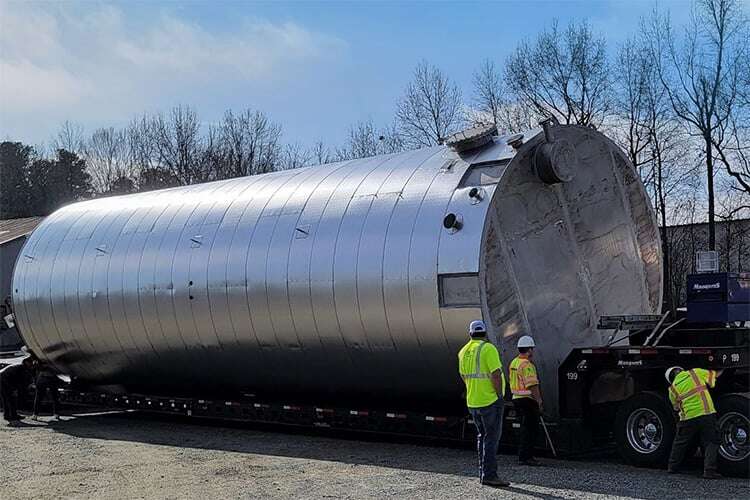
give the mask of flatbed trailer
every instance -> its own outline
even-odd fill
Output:
[[[747,475],[750,470],[750,322],[696,324],[685,322],[686,316],[682,314],[672,321],[665,315],[608,316],[600,318],[599,328],[613,331],[606,345],[573,349],[558,367],[559,414],[545,417],[552,444],[542,432],[537,446],[565,458],[616,444],[620,455],[627,461],[638,466],[663,467],[666,463],[676,429],[676,416],[668,400],[664,372],[669,366],[698,367],[724,371],[711,393],[716,405],[721,439],[720,470],[727,475]],[[196,418],[218,419],[278,425],[406,436],[445,441],[472,442],[476,439],[473,422],[460,403],[438,410],[405,408],[402,401],[395,397],[393,405],[372,407],[345,401],[347,405],[304,402],[292,400],[270,400],[250,393],[199,398],[127,393],[82,386],[74,384],[59,389],[60,402],[69,405],[175,414]],[[506,409],[502,444],[512,447],[517,443],[519,422],[511,402]]]

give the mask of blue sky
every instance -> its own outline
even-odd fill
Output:
[[[342,141],[350,123],[371,118],[379,125],[391,121],[396,103],[416,64],[423,58],[439,66],[461,86],[467,101],[471,95],[471,74],[485,57],[500,64],[521,40],[532,37],[556,17],[562,24],[587,17],[595,30],[605,36],[611,50],[638,30],[639,17],[647,14],[655,4],[651,1],[624,1],[418,2],[80,2],[53,3],[0,1],[0,138],[37,144],[49,140],[65,119],[82,125],[88,133],[98,126],[122,126],[138,113],[164,111],[177,104],[192,104],[205,122],[217,120],[225,109],[258,108],[283,125],[285,141],[307,145],[319,139],[334,146]],[[676,25],[687,21],[691,3],[681,0],[661,1],[659,7],[670,10]]]

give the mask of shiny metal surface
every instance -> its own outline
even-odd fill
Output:
[[[574,146],[580,162],[572,181],[548,186],[535,176],[530,159],[544,135],[532,130],[514,150],[502,137],[480,150],[461,153],[441,147],[198,185],[76,203],[54,212],[33,232],[22,251],[12,280],[18,327],[30,349],[64,373],[95,384],[121,386],[130,391],[242,391],[279,396],[402,398],[460,401],[461,385],[456,375],[456,352],[466,340],[467,322],[483,316],[507,363],[515,356],[514,342],[520,334],[532,333],[539,346],[536,357],[545,393],[555,393],[556,367],[572,346],[602,343],[604,336],[594,328],[598,314],[653,312],[660,307],[661,269],[657,228],[642,186],[622,153],[603,135],[583,127],[556,127],[556,133]],[[461,230],[445,230],[442,221],[449,212],[461,216]]]

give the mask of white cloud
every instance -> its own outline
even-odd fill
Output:
[[[237,29],[208,28],[172,13],[163,12],[146,21],[134,19],[118,7],[86,3],[73,7],[63,4],[0,3],[0,135],[23,136],[35,114],[43,112],[48,120],[111,120],[114,115],[123,120],[149,108],[171,106],[176,96],[189,97],[198,92],[205,94],[215,89],[240,88],[250,89],[254,86],[284,83],[321,64],[333,64],[347,45],[336,37],[312,31],[292,22],[276,23],[261,19],[244,19]]]

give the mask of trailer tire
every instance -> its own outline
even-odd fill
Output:
[[[616,414],[614,433],[620,455],[630,464],[641,467],[662,467],[667,463],[675,433],[675,421],[673,412],[665,398],[656,393],[650,392],[641,392],[622,402]]]
[[[720,442],[719,457],[719,470],[723,475],[748,477],[750,473],[750,398],[743,394],[728,394],[718,399],[716,407],[718,415],[718,430]]]

